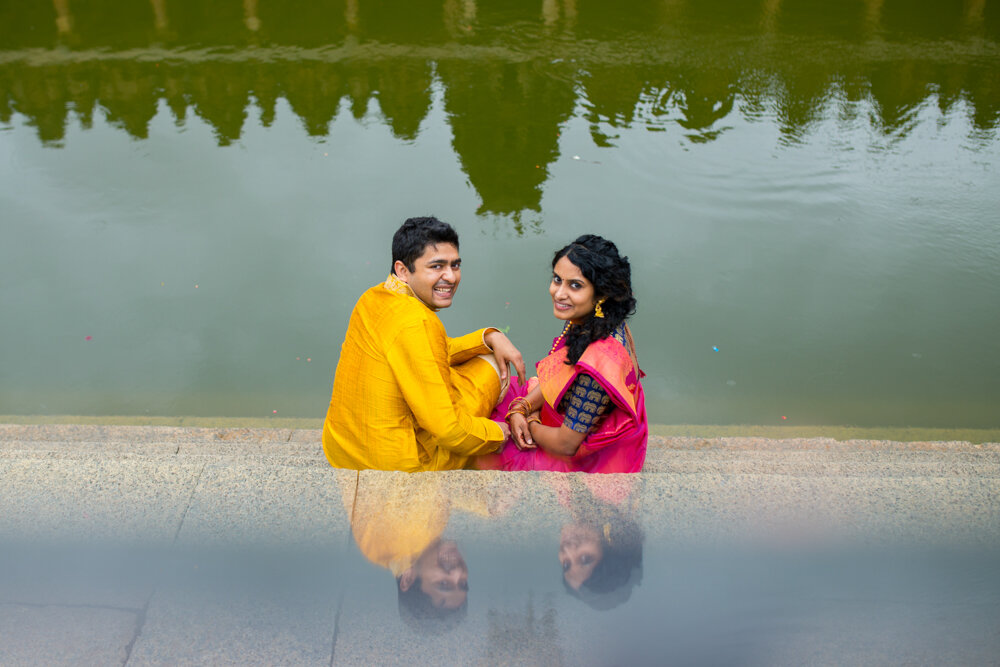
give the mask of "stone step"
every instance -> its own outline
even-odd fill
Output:
[[[969,477],[1000,478],[1000,443],[972,444],[965,442],[901,442],[856,440],[843,442],[822,438],[765,439],[756,437],[707,439],[703,438],[651,436],[643,472],[648,474],[703,475],[760,474],[801,476],[872,477]],[[104,457],[122,460],[150,457],[177,457],[195,460],[237,460],[249,465],[307,466],[326,465],[318,430],[94,425],[24,425],[0,424],[0,459],[91,459]]]

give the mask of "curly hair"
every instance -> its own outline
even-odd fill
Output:
[[[586,233],[556,252],[552,262],[553,269],[560,259],[565,257],[579,269],[584,277],[593,285],[595,299],[604,299],[601,305],[604,317],[598,318],[591,312],[580,325],[570,327],[565,339],[568,350],[566,364],[571,365],[576,363],[590,344],[607,337],[621,324],[635,313],[636,303],[631,284],[631,268],[628,258],[620,255],[615,243],[596,235]]]

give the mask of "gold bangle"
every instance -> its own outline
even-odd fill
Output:
[[[532,417],[527,419],[528,424],[533,423],[537,423],[542,424],[540,418],[536,417]]]
[[[509,418],[514,415],[517,414],[527,417],[528,413],[524,411],[512,408],[505,414],[505,421],[510,419]]]
[[[514,411],[518,408],[523,409],[525,414],[530,414],[532,411],[530,402],[526,398],[522,397],[517,397],[511,401],[509,411]]]

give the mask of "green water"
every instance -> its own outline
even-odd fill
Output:
[[[0,414],[322,418],[351,306],[359,294],[388,273],[390,236],[405,216],[435,214],[459,229],[465,272],[455,306],[441,315],[452,334],[488,324],[504,327],[533,363],[558,332],[546,291],[550,253],[582,232],[604,233],[631,258],[639,304],[634,326],[652,420],[662,423],[894,426],[997,428],[1000,416],[1000,3],[990,0],[945,1],[665,0],[659,2],[509,1],[316,2],[152,0],[24,2],[0,0]]]

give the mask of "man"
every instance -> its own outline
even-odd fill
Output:
[[[323,449],[332,466],[346,468],[414,471],[462,469],[473,456],[497,451],[510,435],[506,424],[488,419],[508,381],[508,364],[513,364],[523,383],[526,369],[521,355],[502,332],[489,327],[458,338],[448,338],[436,311],[451,305],[461,278],[458,236],[452,227],[433,217],[407,219],[392,238],[392,270],[386,281],[367,290],[358,301],[352,313],[335,376],[332,395],[323,430]]]

